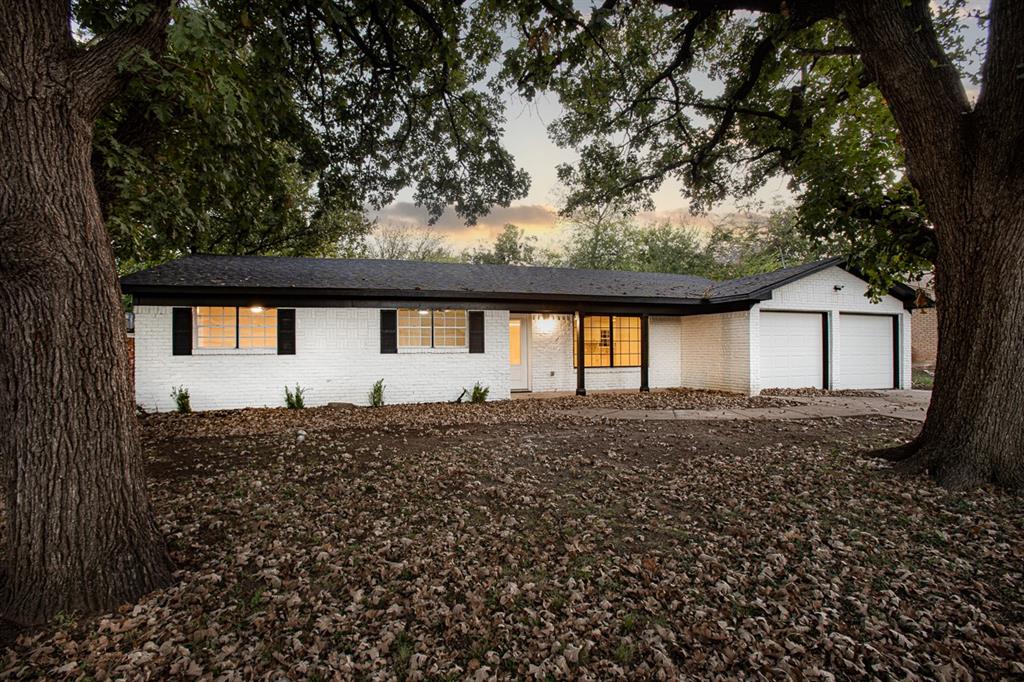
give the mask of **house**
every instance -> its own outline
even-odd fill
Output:
[[[935,366],[938,348],[938,317],[935,298],[934,277],[933,273],[928,273],[912,284],[913,288],[919,292],[918,303],[912,314],[913,327],[912,342],[912,366],[931,369]]]
[[[145,409],[172,409],[171,387],[187,386],[195,409],[282,405],[285,386],[303,385],[309,405],[343,402],[365,404],[371,384],[383,378],[387,403],[449,401],[477,382],[489,387],[491,399],[509,398],[510,392],[687,387],[755,394],[766,388],[795,387],[877,389],[906,388],[910,382],[912,289],[900,286],[874,303],[866,297],[867,283],[836,258],[729,281],[670,274],[375,260],[193,255],[124,277],[121,289],[134,297],[136,397]]]

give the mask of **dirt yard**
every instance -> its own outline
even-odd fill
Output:
[[[884,417],[779,421],[601,421],[563,414],[567,407],[612,405],[625,408],[757,406],[746,399],[718,394],[672,392],[489,404],[223,412],[187,416],[156,415],[143,420],[154,505],[179,568],[177,584],[100,619],[63,614],[50,629],[24,633],[0,657],[0,677],[91,679],[463,679],[519,678],[634,679],[701,677],[970,679],[1024,676],[1024,504],[992,490],[952,495],[921,479],[900,478],[858,451],[908,439],[919,425]]]

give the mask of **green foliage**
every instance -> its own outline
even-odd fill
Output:
[[[186,387],[178,386],[173,388],[170,395],[175,402],[177,413],[186,414],[191,412],[190,397],[189,391]]]
[[[474,385],[470,394],[470,401],[473,403],[482,403],[486,402],[489,394],[489,387],[484,386],[477,382]]]
[[[466,261],[481,264],[518,265],[530,265],[536,263],[538,257],[535,237],[526,235],[524,230],[512,224],[506,224],[503,230],[496,239],[492,248],[478,248],[465,252],[463,256]]]
[[[285,404],[288,409],[301,409],[305,408],[304,399],[305,390],[297,383],[293,392],[287,385],[285,388]]]
[[[456,5],[432,4],[413,10],[402,4],[339,2],[306,6],[243,0],[209,0],[175,6],[166,49],[158,58],[143,52],[121,65],[127,85],[96,125],[93,164],[99,194],[122,271],[189,252],[354,255],[369,228],[361,211],[390,203],[399,191],[413,187],[415,200],[436,217],[449,205],[469,221],[526,193],[529,179],[502,147],[503,102],[498,93],[481,86],[488,66],[502,48],[497,26]],[[79,35],[86,39],[101,38],[128,17],[121,5],[100,1],[72,3]]]
[[[774,270],[815,260],[838,253],[836,248],[820,239],[808,237],[798,229],[799,216],[792,210],[772,212],[766,219],[756,218],[716,226],[708,233],[667,221],[646,225],[637,223],[623,213],[578,212],[568,227],[568,237],[560,254],[553,254],[555,264],[571,267],[686,274],[715,279],[727,279]]]
[[[373,384],[368,396],[369,404],[372,407],[380,407],[384,405],[384,395],[385,387],[383,377]]]

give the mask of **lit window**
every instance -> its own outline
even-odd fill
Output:
[[[431,348],[431,310],[399,309],[398,314],[398,342],[400,347],[423,348]]]
[[[584,336],[585,367],[638,367],[641,363],[640,317],[602,316],[585,316]],[[573,336],[573,366],[578,366],[578,320],[574,323]]]
[[[466,347],[467,320],[465,310],[435,310],[433,316],[434,346],[439,348]]]
[[[202,306],[195,309],[196,347],[200,349],[274,349],[277,345],[277,309],[258,307],[228,307]]]
[[[248,308],[240,307],[238,311],[238,347],[245,349],[251,348],[272,349],[277,348],[277,309],[266,309],[259,307]]]
[[[196,307],[195,311],[196,327],[196,347],[202,349],[231,349],[236,348],[237,317],[235,307]]]
[[[640,317],[617,317],[613,318],[614,337],[613,364],[618,367],[626,367],[639,366],[641,362]]]
[[[399,348],[461,348],[467,346],[467,314],[465,310],[438,310],[398,309],[398,338]]]

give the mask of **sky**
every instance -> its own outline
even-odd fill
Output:
[[[558,215],[562,187],[558,181],[556,169],[559,163],[576,161],[574,150],[559,148],[547,135],[547,126],[558,118],[562,110],[554,94],[542,94],[531,103],[511,95],[506,101],[505,147],[515,158],[519,166],[530,174],[531,186],[528,195],[506,207],[496,206],[474,226],[468,226],[452,211],[447,211],[432,228],[435,233],[443,235],[450,245],[460,249],[491,242],[508,222],[522,228],[543,247],[556,247],[562,237]],[[701,228],[711,226],[721,215],[744,211],[748,206],[727,202],[715,207],[710,216],[693,216],[677,182],[666,181],[654,197],[655,211],[638,214],[638,221],[642,223],[668,219]],[[380,223],[419,227],[427,224],[427,212],[413,203],[410,190],[401,194],[396,202],[373,214]],[[791,200],[784,178],[776,178],[769,181],[755,199],[768,206]]]

